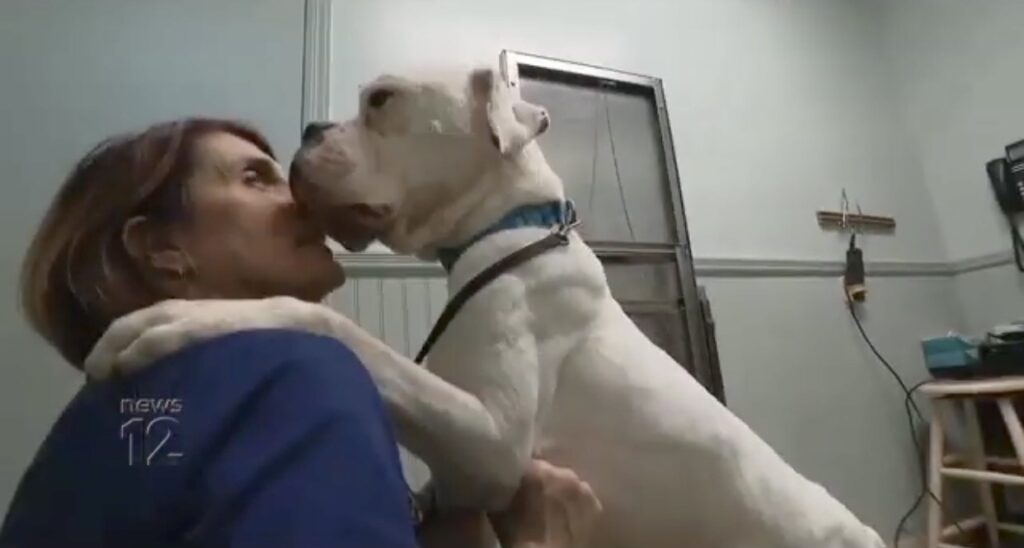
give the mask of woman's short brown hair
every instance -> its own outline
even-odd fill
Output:
[[[125,247],[122,237],[123,227],[128,220],[139,215],[161,222],[176,222],[185,218],[188,212],[187,180],[194,170],[197,144],[200,138],[211,133],[226,132],[251,142],[273,158],[273,152],[266,139],[257,131],[244,124],[228,120],[204,118],[188,118],[151,126],[140,132],[111,138],[98,144],[79,161],[64,182],[42,220],[23,261],[21,280],[21,300],[25,315],[33,328],[57,348],[69,362],[79,368],[97,340],[116,317],[163,299],[147,285]]]

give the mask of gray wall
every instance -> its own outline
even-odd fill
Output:
[[[919,165],[928,191],[921,196],[922,208],[931,200],[940,218],[939,227],[949,260],[967,261],[984,256],[1002,256],[1008,263],[1011,244],[1006,223],[991,192],[984,167],[988,160],[1001,156],[1005,145],[1024,138],[1024,79],[1019,68],[1024,57],[1024,42],[1011,38],[1018,33],[1024,14],[1024,3],[1014,0],[987,0],[979,3],[948,0],[886,2],[880,0],[891,71],[899,92],[899,112],[912,137],[914,161]],[[1024,318],[1024,282],[1014,266],[1005,265],[959,275],[956,286],[969,334],[981,334],[995,324]]]
[[[889,540],[895,524],[919,490],[918,473],[902,405],[903,393],[864,345],[847,311],[842,306],[837,278],[786,277],[765,279],[725,278],[704,279],[717,321],[719,349],[729,407],[781,453],[797,470],[820,482]],[[878,349],[909,384],[925,378],[918,339],[923,336],[942,334],[960,321],[956,305],[950,298],[952,280],[944,278],[901,277],[872,279],[863,323]]]
[[[922,198],[930,196],[941,218],[940,229],[949,259],[958,260],[1010,249],[1006,227],[990,191],[984,169],[985,161],[1001,155],[1005,144],[1024,138],[1024,99],[1020,91],[1024,78],[1020,71],[1024,44],[1009,37],[1018,32],[1024,13],[1024,3],[1014,0],[986,0],[978,3],[955,0],[921,0],[905,2],[881,1],[890,72],[899,91],[899,112],[912,136],[912,149],[929,191]]]
[[[243,118],[264,129],[280,152],[289,155],[298,142],[301,91],[303,11],[301,1],[263,0],[183,0],[172,2],[142,2],[135,0],[4,0],[0,5],[0,165],[5,195],[0,204],[4,228],[0,241],[0,315],[0,337],[5,357],[0,379],[0,512],[6,508],[17,481],[56,415],[80,383],[80,377],[26,327],[20,316],[15,291],[20,260],[31,234],[60,183],[75,161],[98,141],[116,132],[140,128],[160,120],[194,113]]]
[[[964,319],[964,328],[966,333],[981,335],[997,324],[1024,319],[1024,277],[1011,263],[997,267],[984,269],[959,275],[955,281],[957,294]]]

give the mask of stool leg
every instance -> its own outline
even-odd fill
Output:
[[[972,466],[978,470],[987,470],[984,448],[984,443],[977,412],[977,405],[975,401],[970,399],[964,399],[963,404],[967,428],[969,455]],[[994,498],[991,484],[986,482],[979,482],[977,486],[990,547],[998,548],[1001,546],[999,538],[998,523]]]
[[[941,473],[944,447],[944,431],[941,418],[940,408],[940,400],[934,398],[932,416],[930,424],[928,464],[928,487],[935,497],[928,496],[927,537],[927,548],[938,548],[941,541],[942,508],[940,502],[942,498],[942,477]]]
[[[1004,421],[1017,457],[1019,464],[1024,468],[1024,431],[1015,408],[1011,399],[1007,397],[1002,397],[997,400],[997,404]]]

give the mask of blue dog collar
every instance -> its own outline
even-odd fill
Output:
[[[437,254],[439,260],[446,271],[450,271],[455,263],[468,248],[485,237],[501,231],[528,227],[547,228],[571,226],[576,223],[577,217],[574,205],[571,201],[553,201],[541,204],[532,204],[519,207],[511,211],[501,218],[498,222],[474,236],[469,242],[459,247],[438,249]]]

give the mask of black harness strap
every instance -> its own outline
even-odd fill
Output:
[[[437,341],[457,314],[469,299],[498,277],[514,268],[531,260],[554,248],[569,244],[568,234],[579,222],[571,218],[553,230],[552,233],[506,256],[483,270],[462,287],[447,304],[425,340],[415,359],[416,364],[421,364]]]
[[[548,235],[504,257],[486,268],[464,285],[446,305],[415,358],[415,363],[421,364],[437,341],[464,305],[477,293],[501,275],[555,248],[569,245],[569,233],[580,224],[572,202],[566,202],[561,214],[561,220]],[[428,483],[419,493],[409,492],[409,501],[414,522],[418,528],[437,508],[436,493],[432,483]]]

